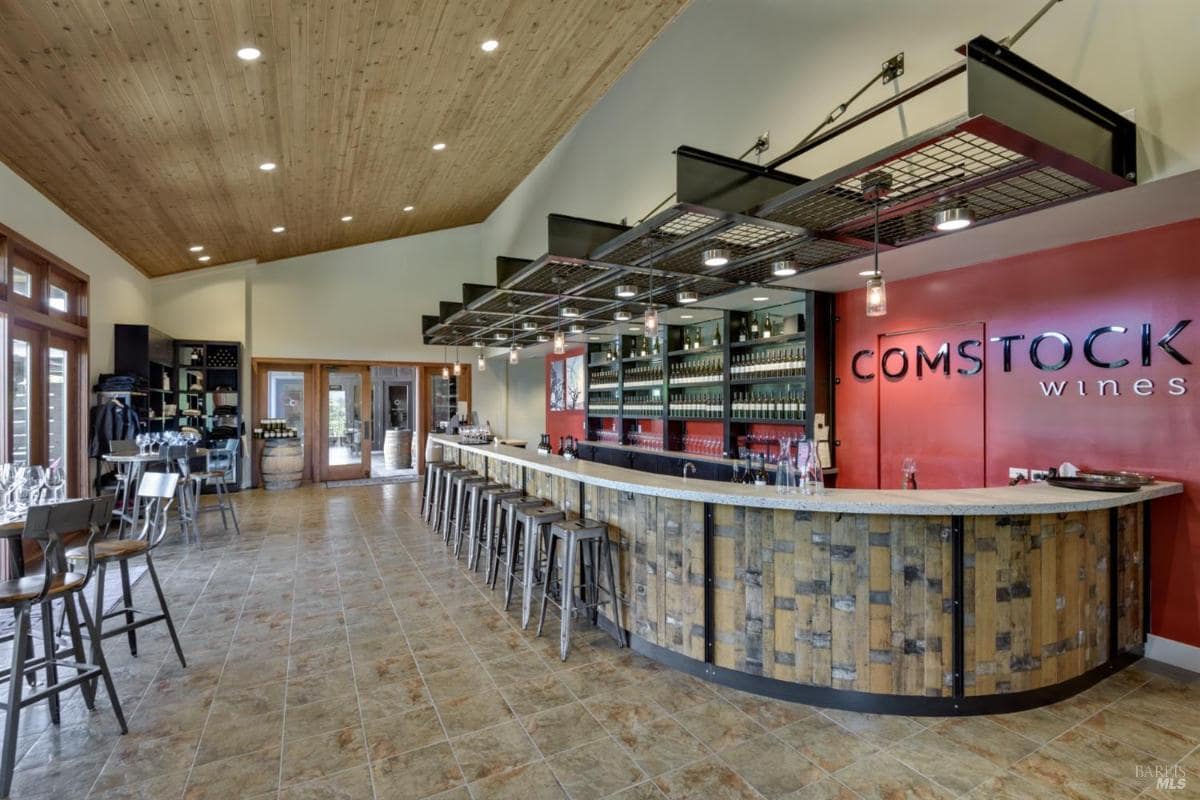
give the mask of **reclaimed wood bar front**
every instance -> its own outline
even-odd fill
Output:
[[[974,714],[1033,707],[1070,696],[1140,657],[1148,628],[1148,529],[1151,500],[1180,492],[1180,484],[1158,482],[1133,493],[1080,492],[1043,485],[955,490],[912,491],[829,489],[815,495],[779,494],[774,488],[688,479],[536,454],[520,448],[458,444],[454,437],[434,436],[447,458],[551,502],[569,514],[605,521],[619,561],[617,578],[631,647],[669,665],[737,688],[818,705],[903,714]]]

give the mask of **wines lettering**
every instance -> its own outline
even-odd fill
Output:
[[[1118,370],[1134,364],[1130,357],[1111,358],[1114,348],[1138,359],[1141,367],[1151,367],[1156,358],[1183,365],[1192,363],[1173,343],[1193,321],[1185,318],[1158,337],[1151,323],[1141,324],[1139,333],[1120,325],[1106,325],[1093,330],[1082,340],[1082,357],[1091,366],[1106,370]],[[986,347],[981,339],[964,339],[954,347],[947,341],[932,351],[918,344],[912,353],[901,347],[890,347],[879,355],[877,370],[886,380],[899,381],[913,372],[918,380],[929,374],[972,376],[983,371]],[[1003,372],[1012,373],[1014,359],[1027,357],[1031,365],[1042,372],[1055,373],[1067,368],[1076,358],[1076,345],[1066,333],[1050,330],[1028,339],[1024,333],[990,337],[988,341],[1001,358]],[[1173,397],[1187,394],[1187,377],[1173,376],[1164,381],[1141,376],[1123,385],[1118,378],[1055,380],[1039,380],[1040,391],[1047,397],[1077,395],[1120,396],[1123,390],[1139,397],[1148,397],[1162,391]],[[851,372],[858,381],[873,381],[878,373],[863,371],[875,367],[875,350],[864,349],[856,352],[851,360]],[[1108,359],[1098,353],[1101,349],[1110,355]]]

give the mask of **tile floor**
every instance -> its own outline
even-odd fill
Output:
[[[770,701],[695,680],[618,649],[602,633],[583,631],[567,664],[558,661],[556,637],[533,638],[495,605],[498,598],[450,557],[417,516],[418,485],[236,494],[244,535],[239,539],[220,531],[219,517],[207,514],[203,548],[163,545],[158,561],[190,664],[181,670],[160,628],[143,629],[137,660],[117,638],[106,643],[131,729],[123,738],[103,701],[89,714],[76,694],[66,703],[60,728],[48,725],[43,705],[25,710],[13,797],[23,800],[74,798],[344,800],[539,798],[762,798],[800,800],[867,798],[1197,798],[1200,792],[1200,682],[1145,661],[1063,704],[1019,714],[946,720],[873,716]],[[1160,790],[1136,769],[1175,766],[1187,771],[1186,789]],[[137,597],[146,603],[150,587],[138,584]]]

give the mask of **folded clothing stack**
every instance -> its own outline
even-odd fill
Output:
[[[111,392],[146,391],[148,387],[148,381],[140,376],[121,374],[103,374],[99,375],[96,387],[97,391]]]

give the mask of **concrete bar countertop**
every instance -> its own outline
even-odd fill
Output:
[[[893,490],[889,489],[823,489],[813,495],[779,493],[774,486],[763,487],[657,474],[557,456],[539,456],[535,451],[503,445],[462,445],[456,436],[432,434],[430,438],[446,447],[460,448],[571,480],[620,491],[708,503],[752,507],[843,513],[917,515],[987,515],[1060,513],[1112,508],[1182,493],[1181,483],[1159,481],[1132,492],[1096,492],[1062,488],[1040,483],[1011,486],[956,489]]]

